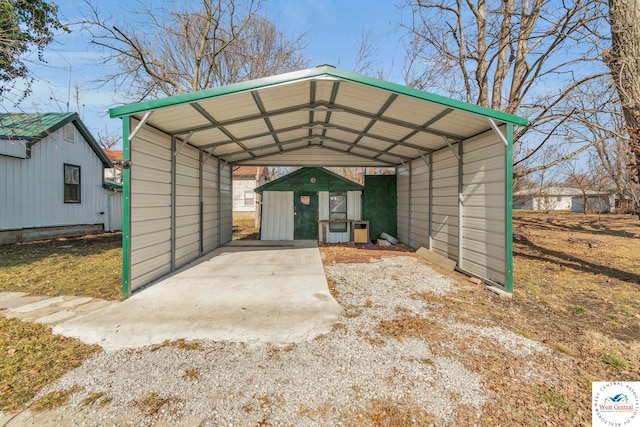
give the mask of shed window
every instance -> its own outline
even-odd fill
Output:
[[[347,196],[345,192],[331,192],[329,195],[329,220],[347,220]],[[331,232],[347,232],[347,223],[345,222],[330,223],[329,228]]]
[[[253,191],[245,191],[244,194],[244,206],[254,206],[255,200],[255,196]]]
[[[68,164],[64,164],[64,203],[80,203],[80,166],[72,165]]]
[[[71,142],[75,142],[75,126],[71,123],[64,126],[64,137],[65,141]]]

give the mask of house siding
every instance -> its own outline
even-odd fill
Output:
[[[22,159],[0,155],[0,230],[16,230],[24,228],[51,227],[81,225],[104,224],[107,219],[107,193],[102,187],[103,177],[103,164],[76,128],[74,142],[64,141],[64,127],[39,141],[31,147],[31,158]],[[81,203],[64,203],[64,163],[81,166]]]

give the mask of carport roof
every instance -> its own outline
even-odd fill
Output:
[[[132,117],[234,165],[305,166],[396,166],[503,124],[526,125],[527,119],[396,84],[326,66],[315,68],[114,108],[109,111],[111,117]]]

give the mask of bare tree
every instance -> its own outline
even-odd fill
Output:
[[[103,17],[96,6],[87,3],[83,24],[92,33],[92,43],[105,50],[105,64],[117,64],[121,70],[106,77],[102,82],[113,82],[127,90],[131,97],[141,100],[150,97],[172,95],[209,88],[266,76],[306,67],[307,60],[302,53],[304,34],[294,39],[287,39],[269,19],[260,16],[261,0],[200,0],[196,6],[190,6],[187,1],[184,10],[179,10],[174,2],[154,4],[152,8],[139,4],[137,9],[129,11],[129,21],[113,24],[110,17]]]
[[[496,2],[480,0],[405,0],[413,19],[403,26],[408,30],[409,40],[405,76],[407,84],[421,89],[446,91],[450,95],[476,104],[529,118],[529,125],[518,129],[514,136],[514,143],[526,146],[521,153],[530,153],[532,147],[540,147],[558,140],[569,142],[563,135],[573,124],[572,116],[576,112],[564,102],[570,94],[586,82],[605,74],[604,68],[598,69],[601,36],[598,31],[605,25],[606,11],[602,0],[504,0]],[[533,169],[520,168],[519,174],[527,174],[542,168],[554,166],[584,150],[583,146],[574,147],[561,158],[549,159],[547,163],[535,165]]]
[[[629,135],[630,150],[634,158],[633,165],[635,169],[635,182],[640,184],[640,2],[636,0],[609,0],[609,17],[611,25],[612,44],[610,50],[603,51],[603,58],[611,70],[626,122],[626,129]]]

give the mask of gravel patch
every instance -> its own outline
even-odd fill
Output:
[[[529,356],[535,353],[539,353],[544,352],[548,354],[549,350],[538,342],[528,339],[511,331],[498,327],[484,327],[466,324],[455,323],[447,325],[450,330],[455,331],[456,335],[462,339],[466,336],[473,335],[494,340],[503,347],[515,355],[522,356]]]
[[[73,394],[64,408],[64,414],[71,424],[98,426],[123,423],[123,415],[135,413],[134,419],[126,418],[129,425],[154,425],[157,421],[173,424],[186,420],[212,426],[264,425],[283,426],[350,425],[349,417],[376,401],[390,401],[399,406],[420,408],[434,417],[437,425],[454,425],[458,414],[471,408],[478,410],[495,394],[483,387],[480,375],[467,369],[455,356],[445,357],[432,353],[428,340],[414,338],[401,340],[381,336],[375,331],[381,320],[392,320],[401,313],[428,317],[429,309],[426,300],[412,297],[417,293],[429,292],[441,295],[455,291],[457,285],[413,257],[393,257],[366,264],[337,264],[326,267],[327,276],[335,285],[338,301],[345,309],[345,314],[331,333],[306,342],[282,346],[259,343],[243,343],[199,341],[194,349],[173,345],[100,353],[41,392],[38,397],[53,391],[67,390],[76,385],[83,387],[83,391]],[[497,343],[518,352],[538,351],[531,341],[499,328],[483,328],[467,325],[452,325],[454,339],[462,339],[466,333],[494,338]],[[86,399],[92,396],[101,396],[90,403]]]

